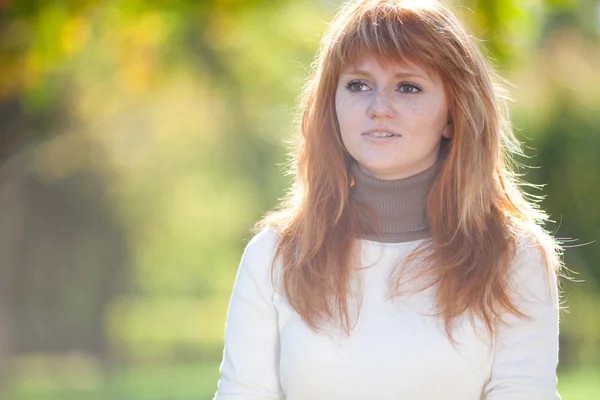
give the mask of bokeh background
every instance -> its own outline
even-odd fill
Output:
[[[252,225],[282,197],[291,181],[282,168],[287,160],[286,140],[293,134],[298,98],[322,33],[340,0],[0,0],[0,398],[15,400],[75,400],[84,399],[177,400],[210,399],[216,390],[227,306],[238,263]],[[561,317],[559,387],[564,399],[600,399],[600,244],[600,127],[600,0],[462,0],[451,2],[503,74],[514,84],[511,110],[519,138],[527,148],[525,180],[546,185],[543,190],[524,188],[534,195],[548,195],[541,203],[555,222],[548,227],[560,238],[573,238],[564,258],[576,282],[564,281],[567,310]]]

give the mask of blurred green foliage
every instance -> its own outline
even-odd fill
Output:
[[[0,188],[1,237],[0,302],[10,305],[9,312],[0,312],[0,376],[11,399],[176,399],[209,398],[215,389],[228,299],[239,260],[253,222],[275,205],[290,183],[282,168],[287,160],[285,142],[294,133],[297,100],[322,33],[338,1],[192,0],[91,0],[65,1],[1,0],[0,9],[0,118],[2,122]],[[600,236],[600,145],[599,2],[590,0],[468,0],[452,3],[503,73],[514,85],[514,123],[532,158],[521,161],[536,168],[527,171],[526,180],[546,184],[543,205],[558,223],[548,227],[560,237],[577,238],[575,245],[593,241]],[[600,297],[600,252],[596,243],[567,250],[566,263],[584,283],[565,283],[568,312],[561,326],[561,390],[565,399],[592,398],[600,357],[600,318],[595,310]]]

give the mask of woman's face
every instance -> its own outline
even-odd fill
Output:
[[[441,78],[428,72],[416,64],[409,63],[381,66],[373,56],[365,56],[355,67],[350,66],[341,73],[336,92],[336,110],[343,143],[350,155],[356,160],[363,171],[377,178],[387,180],[404,178],[419,173],[435,164],[442,136],[450,136],[448,102]]]

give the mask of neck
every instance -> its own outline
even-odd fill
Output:
[[[351,167],[351,172],[354,178],[354,186],[351,191],[351,195],[357,206],[357,213],[361,228],[360,236],[364,239],[385,242],[404,242],[416,240],[428,237],[430,233],[426,212],[426,202],[429,191],[439,169],[439,163],[417,174],[406,178],[393,180],[382,180],[369,175],[360,169],[354,162]]]

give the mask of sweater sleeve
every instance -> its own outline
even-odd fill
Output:
[[[217,391],[213,400],[280,399],[284,397],[279,381],[279,335],[277,321],[277,313],[272,300],[274,291],[270,273],[275,247],[275,232],[265,229],[255,236],[245,248],[238,270],[230,300],[225,330],[225,343]]]
[[[486,400],[561,400],[556,388],[557,380],[556,370],[558,362],[559,307],[556,275],[552,273],[549,280],[541,250],[531,242],[518,248],[514,263],[512,281],[516,293],[515,306],[531,319],[524,319],[511,315],[504,318],[507,324],[502,325],[496,340],[494,357],[490,380],[484,390]]]

